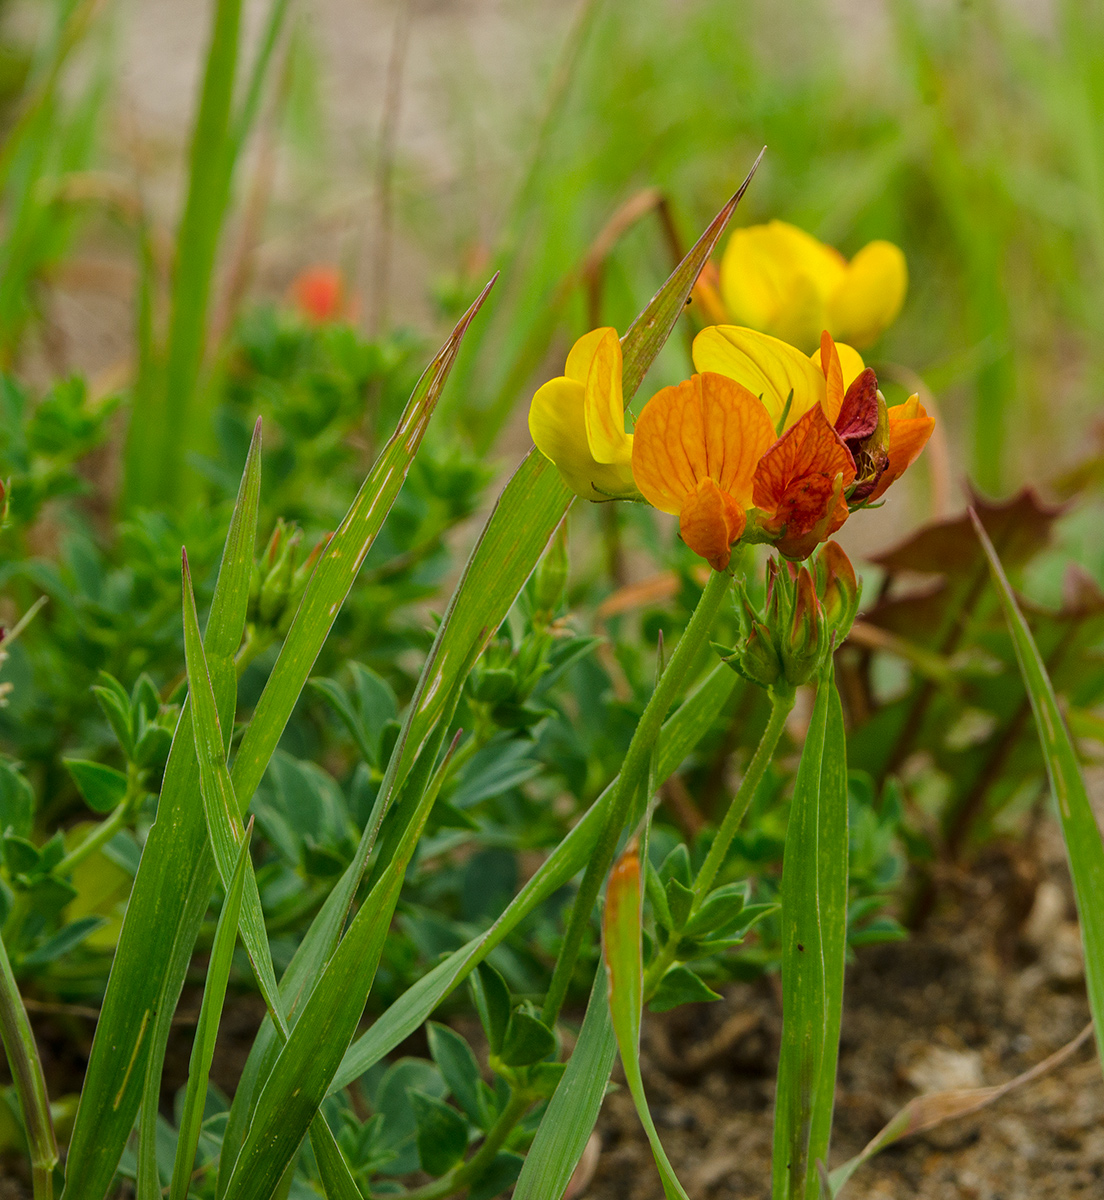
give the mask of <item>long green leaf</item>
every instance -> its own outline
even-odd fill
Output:
[[[1104,1066],[1104,842],[1091,805],[1075,748],[1044,663],[993,546],[975,512],[970,510],[971,519],[986,553],[1015,648],[1017,658],[1032,707],[1063,831],[1081,926],[1088,996],[1095,1029],[1099,1059]]]
[[[642,906],[639,851],[634,841],[612,869],[607,886],[603,924],[603,950],[609,981],[609,1005],[613,1028],[624,1072],[639,1118],[648,1138],[668,1200],[689,1200],[670,1163],[651,1115],[644,1090],[639,1058],[639,1048],[643,995],[642,933]]]
[[[152,1046],[161,1044],[181,989],[194,942],[210,898],[214,871],[202,808],[190,702],[186,701],[177,725],[164,776],[156,820],[149,833],[134,882],[102,1006],[66,1162],[65,1200],[93,1200],[106,1194],[138,1110]],[[236,695],[235,655],[244,631],[256,532],[260,482],[261,426],[257,421],[226,542],[204,642],[222,729],[232,729]],[[159,1074],[161,1061],[155,1052],[153,1069]]]
[[[616,781],[612,782],[555,849],[485,934],[477,936],[444,960],[400,997],[348,1051],[330,1089],[335,1091],[351,1083],[414,1032],[437,1006],[523,919],[583,868],[603,826]],[[727,666],[719,663],[663,725],[658,743],[656,777],[661,784],[676,770],[712,724],[731,693],[737,677]]]
[[[827,1161],[842,1002],[847,904],[847,865],[848,843],[845,741],[839,702],[830,668],[820,682],[794,789],[785,848],[781,891],[783,1023],[775,1115],[772,1194],[775,1200],[805,1200],[819,1194],[817,1160]]]
[[[174,1165],[168,1200],[187,1200],[202,1123],[210,1070],[236,942],[238,923],[249,855],[252,817],[238,852],[238,858],[219,918],[209,961],[198,1023],[195,1031],[183,1108],[180,1121]]]
[[[513,604],[573,499],[553,465],[533,448],[506,485],[470,557],[427,658],[379,792],[377,804],[353,862],[308,931],[282,983],[293,1022],[299,1000],[331,952],[382,820],[438,721],[449,722],[465,678]],[[734,197],[728,202],[622,339],[626,405],[670,334],[701,271],[723,233],[751,178],[751,173]],[[265,719],[263,733],[253,731],[263,716],[264,695],[232,770],[235,787],[242,807],[255,790],[285,722]],[[264,1081],[274,1053],[273,1030],[265,1023],[256,1039],[232,1107],[225,1137],[232,1146],[242,1136],[255,1089]],[[288,715],[303,683],[298,681],[285,708]],[[220,1169],[218,1196],[224,1195],[225,1176]],[[301,674],[304,682],[317,648]],[[273,687],[279,662],[265,694]],[[281,711],[273,699],[272,713]]]
[[[606,980],[602,971],[597,971],[581,1030],[563,1076],[542,1119],[513,1192],[513,1200],[560,1200],[582,1155],[600,1111],[617,1050],[610,1014]]]
[[[218,872],[225,888],[229,891],[240,857],[245,835],[225,759],[225,744],[219,721],[214,691],[203,649],[186,551],[183,555],[182,578],[185,656],[190,696],[193,707],[193,725],[200,775],[200,785],[210,842]],[[247,862],[240,918],[240,933],[269,1012],[286,1033],[286,1023],[280,1010],[279,991],[272,962],[256,878],[251,862]]]
[[[347,1162],[323,1117],[320,1113],[311,1125],[311,1144],[325,1191],[328,1200],[363,1200],[362,1193],[353,1179]]]

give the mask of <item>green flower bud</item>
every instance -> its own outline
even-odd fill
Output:
[[[568,576],[567,534],[566,521],[562,521],[557,529],[535,575],[533,587],[534,622],[543,625],[550,624],[554,618],[563,598]]]

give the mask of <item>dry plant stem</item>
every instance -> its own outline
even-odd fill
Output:
[[[606,822],[589,861],[573,906],[542,1012],[542,1021],[551,1026],[555,1022],[565,998],[585,931],[603,882],[613,861],[620,836],[631,813],[634,800],[646,781],[651,758],[659,731],[670,707],[684,685],[689,670],[709,635],[716,615],[728,592],[731,577],[724,572],[713,571],[691,618],[638,723],[621,768],[617,788],[611,801]]]
[[[370,336],[377,338],[387,324],[393,229],[393,185],[395,150],[401,107],[403,77],[409,44],[414,0],[401,0],[397,17],[387,69],[385,98],[381,123],[379,156],[375,183],[377,195],[377,222],[369,283],[369,308],[367,326]]]
[[[46,1087],[35,1041],[5,947],[0,939],[0,1031],[12,1077],[19,1099],[31,1155],[34,1200],[53,1200],[53,1169],[59,1158]]]
[[[771,761],[795,700],[795,690],[784,686],[771,689],[772,708],[768,723],[732,802],[727,811],[694,884],[690,918],[696,913],[707,896],[730,847],[732,840]],[[646,1000],[653,994],[660,981],[675,961],[679,942],[678,936],[672,936],[649,966],[645,974],[643,993]]]

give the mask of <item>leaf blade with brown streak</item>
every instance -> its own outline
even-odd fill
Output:
[[[643,992],[643,982],[640,868],[639,854],[634,840],[610,873],[603,917],[603,951],[609,982],[609,1005],[613,1028],[627,1082],[640,1120],[648,1136],[667,1200],[688,1200],[687,1194],[678,1180],[663,1147],[647,1104],[639,1060],[639,1047]]]

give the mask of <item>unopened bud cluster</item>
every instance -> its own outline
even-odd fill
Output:
[[[743,637],[737,649],[718,648],[725,662],[746,678],[766,688],[792,688],[811,681],[823,672],[833,651],[847,635],[856,616],[861,588],[853,567],[842,548],[836,542],[827,542],[816,558],[801,566],[772,559],[768,562],[766,596],[762,612],[757,610],[741,587],[739,605]]]
[[[286,633],[316,563],[329,540],[328,535],[322,538],[306,557],[300,560],[303,541],[303,531],[294,523],[286,523],[280,517],[265,551],[254,562],[251,575],[248,614],[248,622],[252,627],[270,630],[282,635]]]

